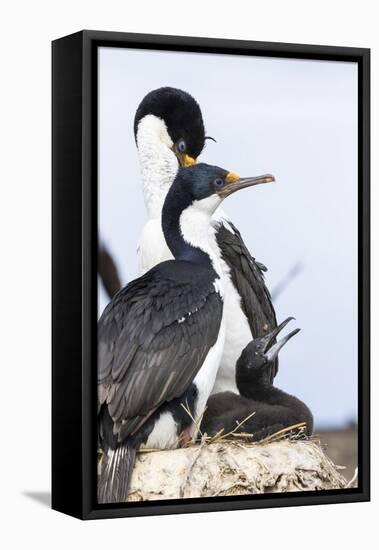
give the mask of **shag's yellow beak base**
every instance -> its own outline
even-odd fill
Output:
[[[195,165],[197,161],[193,158],[186,154],[182,156],[182,158],[183,166],[186,167],[190,166]]]
[[[229,183],[239,180],[241,178],[237,174],[233,172],[229,172],[226,177],[226,181]]]

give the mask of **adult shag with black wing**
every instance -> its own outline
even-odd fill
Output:
[[[185,444],[195,436],[197,427],[193,420],[201,415],[213,386],[223,350],[225,328],[223,318],[224,285],[219,260],[209,243],[209,227],[211,215],[223,199],[237,190],[273,180],[272,175],[243,179],[218,167],[200,164],[180,169],[166,198],[162,212],[162,228],[168,246],[175,259],[163,262],[129,284],[114,297],[101,316],[98,326],[98,380],[99,434],[103,455],[98,490],[98,502],[124,502],[127,498],[128,483],[136,452],[143,445],[158,448],[174,448],[181,444]]]
[[[134,129],[141,169],[144,197],[148,215],[148,220],[144,227],[138,248],[140,272],[144,273],[158,263],[172,257],[163,235],[160,222],[163,202],[180,166],[193,165],[202,151],[206,140],[203,118],[199,105],[190,94],[178,89],[166,87],[151,91],[142,101],[135,115]],[[252,338],[266,335],[277,326],[276,318],[270,295],[265,283],[263,273],[265,267],[253,258],[245,245],[239,232],[219,208],[212,217],[210,228],[210,240],[213,251],[218,259],[225,278],[225,317],[227,325],[226,340],[220,366],[213,391],[238,391],[235,382],[235,364],[242,351]],[[271,380],[277,372],[277,358],[270,366]]]
[[[270,374],[270,367],[282,348],[301,329],[295,329],[276,343],[276,337],[292,318],[284,320],[274,331],[264,337],[257,338],[250,342],[243,351],[236,364],[236,382],[240,395],[230,392],[223,392],[210,396],[201,426],[203,432],[211,436],[223,430],[227,433],[235,431],[238,424],[242,423],[237,431],[251,434],[254,441],[260,440],[282,429],[304,422],[306,426],[306,435],[311,435],[313,431],[313,416],[306,404],[299,399],[273,386]]]

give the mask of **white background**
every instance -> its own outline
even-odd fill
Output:
[[[250,2],[164,2],[87,1],[43,2],[36,0],[3,4],[1,11],[1,78],[0,93],[1,147],[0,178],[2,194],[0,209],[2,266],[1,275],[2,367],[1,392],[1,434],[0,535],[3,548],[109,549],[117,547],[160,548],[201,548],[211,545],[216,548],[261,547],[270,548],[354,548],[377,543],[377,453],[374,453],[374,503],[300,508],[103,521],[83,523],[52,511],[26,494],[33,492],[44,495],[49,490],[50,478],[50,129],[50,40],[83,28],[169,34],[175,34],[372,47],[373,152],[378,151],[377,122],[378,72],[377,56],[379,48],[375,2],[325,1],[314,3],[291,0]],[[373,184],[373,237],[376,250],[378,192]],[[377,252],[373,257],[373,280],[378,279]],[[377,180],[377,163],[374,155],[372,182]],[[373,427],[375,432],[378,407],[376,399]],[[379,313],[373,311],[374,334]],[[373,293],[374,304],[377,297],[377,285]],[[374,389],[377,377],[373,364]]]

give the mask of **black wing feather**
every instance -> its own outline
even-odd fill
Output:
[[[99,405],[105,404],[114,423],[114,430],[120,441],[140,428],[147,419],[165,402],[181,396],[189,386],[199,370],[209,350],[217,340],[222,312],[222,301],[213,284],[214,276],[206,276],[201,268],[194,266],[188,273],[189,263],[172,261],[158,266],[120,291],[106,308],[99,321],[98,328],[99,351],[98,358],[98,390]]]
[[[262,336],[274,329],[277,325],[276,315],[272,302],[270,293],[265,283],[263,272],[268,269],[254,259],[251,255],[244,242],[238,229],[228,220],[227,223],[231,230],[226,227],[222,221],[217,223],[216,230],[216,239],[222,255],[222,257],[230,269],[232,281],[238,292],[241,298],[241,306],[247,318],[253,338]],[[272,378],[277,374],[278,364],[277,359],[273,367]]]

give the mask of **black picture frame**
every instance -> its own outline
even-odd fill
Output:
[[[82,31],[52,42],[52,185],[53,235],[52,348],[52,508],[81,519],[86,519],[290,506],[366,501],[370,499],[370,49],[359,48],[260,42],[249,41],[91,31]],[[359,471],[357,488],[326,491],[194,499],[103,505],[96,503],[96,456],[97,438],[96,415],[97,277],[97,48],[105,46],[189,52],[198,52],[358,62],[358,187],[358,281],[359,293],[358,316],[358,449]]]

